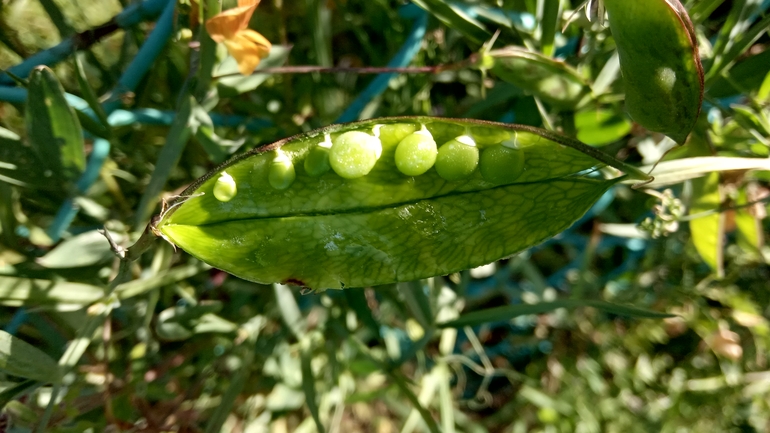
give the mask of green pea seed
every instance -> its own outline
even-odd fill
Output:
[[[278,190],[284,190],[290,187],[296,177],[294,165],[290,158],[282,152],[278,151],[278,153],[274,159],[270,163],[268,173],[268,181],[272,187]]]
[[[382,147],[379,139],[364,132],[358,131],[350,131],[342,134],[335,138],[329,153],[329,159],[331,167],[339,176],[348,179],[354,179],[364,176],[370,172],[375,165],[382,150]]]
[[[479,152],[473,139],[465,134],[447,142],[439,148],[435,165],[438,174],[444,179],[448,181],[454,181],[466,178],[472,174],[478,165],[479,157]]]
[[[307,174],[312,177],[317,177],[323,175],[331,168],[329,160],[329,153],[332,145],[331,140],[327,135],[326,140],[313,147],[310,149],[304,162],[304,168]]]
[[[235,181],[232,176],[225,172],[222,172],[216,182],[213,189],[213,194],[216,199],[222,202],[227,202],[231,200],[237,193],[237,189]]]
[[[501,143],[504,141],[509,139],[510,135],[507,131],[501,130],[499,128],[477,127],[472,127],[470,130],[475,142],[481,147],[491,145],[496,145]]]
[[[482,151],[479,164],[481,175],[488,182],[499,185],[512,183],[523,173],[524,167],[524,152],[515,147],[515,140],[506,140],[503,144],[487,148]]]
[[[379,137],[382,143],[383,147],[387,148],[391,146],[395,146],[403,139],[407,136],[413,133],[419,129],[419,125],[408,123],[399,123],[395,124],[391,124],[383,125],[379,130]]]
[[[395,162],[398,169],[404,174],[408,176],[417,176],[426,172],[433,166],[436,161],[438,151],[436,143],[428,130],[421,130],[407,136],[402,140],[399,143],[395,153]]]

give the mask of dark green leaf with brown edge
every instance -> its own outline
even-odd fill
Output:
[[[587,175],[608,163],[640,177],[629,167],[577,141],[536,128],[473,120],[418,117],[376,119],[329,127],[285,139],[260,148],[225,163],[189,187],[154,226],[156,233],[203,261],[245,279],[265,283],[279,282],[321,289],[369,286],[446,274],[484,264],[517,253],[563,231],[587,211],[602,194],[617,181]],[[434,167],[420,175],[408,176],[396,169],[399,143],[419,130],[440,145]],[[431,159],[429,148],[419,157]]]
[[[560,308],[567,308],[592,307],[615,315],[640,318],[664,318],[675,317],[671,314],[657,312],[633,306],[621,305],[598,300],[565,299],[551,302],[544,302],[536,304],[522,304],[491,308],[464,314],[460,318],[447,322],[439,323],[438,326],[442,328],[455,328],[479,325],[496,321],[507,321],[523,315],[548,313]]]
[[[613,37],[617,46],[625,89],[625,102],[627,111],[633,120],[649,130],[666,134],[679,144],[683,144],[694,126],[699,114],[704,90],[704,77],[697,46],[695,31],[684,7],[676,0],[604,0]]]
[[[52,70],[42,65],[31,72],[29,79],[28,97],[25,114],[27,133],[32,147],[39,157],[41,162],[46,169],[46,177],[72,184],[79,178],[85,168],[85,154],[82,130],[74,109],[70,107],[65,98],[64,90]]]

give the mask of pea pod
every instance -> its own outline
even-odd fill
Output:
[[[282,282],[319,289],[369,286],[445,274],[485,264],[528,248],[568,228],[618,179],[607,180],[588,174],[607,164],[628,169],[619,162],[572,139],[532,127],[472,120],[405,117],[376,119],[324,128],[281,140],[230,160],[195,182],[157,220],[154,231],[192,255],[244,279],[264,283]],[[276,153],[294,168],[291,184],[275,186],[270,180]],[[445,161],[450,173],[462,172],[462,177],[440,173],[441,150],[446,144],[460,148],[455,166]],[[334,158],[328,165],[324,158]],[[470,154],[472,165],[465,159]]]
[[[627,110],[632,119],[647,129],[666,134],[678,143],[683,144],[694,126],[700,111],[704,88],[704,77],[697,46],[695,31],[686,11],[678,0],[604,0],[610,27],[618,49],[621,71],[625,85],[625,102]]]
[[[484,58],[493,60],[492,72],[501,79],[515,85],[559,109],[574,110],[586,96],[590,93],[590,89],[585,79],[573,68],[563,62],[517,47],[507,47],[502,49],[490,51]]]

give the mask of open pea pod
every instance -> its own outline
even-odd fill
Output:
[[[508,47],[491,51],[485,55],[493,60],[492,72],[501,79],[512,84],[537,97],[557,108],[567,110],[574,110],[585,97],[590,94],[590,88],[584,78],[573,68],[565,63],[519,47]]]
[[[678,0],[603,0],[607,11],[609,24],[618,49],[621,72],[624,80],[626,109],[633,120],[649,130],[666,134],[679,144],[683,144],[694,126],[700,111],[704,88],[704,75],[698,51],[695,31],[687,12]]]
[[[639,177],[645,177],[611,157],[569,138],[532,127],[470,120],[417,117],[377,119],[331,126],[278,141],[228,161],[194,183],[154,222],[153,231],[201,260],[245,279],[262,283],[282,282],[318,289],[369,286],[441,275],[485,264],[519,252],[561,232],[579,219],[616,180],[596,176],[595,170],[609,163]]]

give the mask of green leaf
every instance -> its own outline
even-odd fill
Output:
[[[541,50],[544,55],[549,57],[553,56],[555,48],[554,41],[560,14],[560,0],[540,0],[543,5],[541,10],[542,14],[540,18],[540,24],[541,36],[540,38]]]
[[[43,352],[26,342],[4,331],[0,330],[0,370],[12,375],[27,379],[32,379],[41,382],[50,382],[54,383],[58,381],[60,376],[59,366],[56,361]]]
[[[757,134],[762,137],[766,137],[770,138],[770,122],[751,107],[737,104],[733,104],[729,107],[734,110],[734,118],[738,124],[748,131]]]
[[[49,269],[82,267],[86,266],[90,266],[104,262],[115,257],[114,253],[110,250],[110,245],[102,234],[95,230],[94,231],[86,232],[68,239],[62,242],[42,257],[37,260],[39,264]],[[116,242],[120,243],[123,237],[113,234],[113,238]]]
[[[160,338],[169,341],[181,341],[202,333],[230,333],[238,329],[236,325],[214,314],[222,308],[221,302],[209,302],[196,305],[170,307],[159,314],[155,329]]]
[[[565,63],[519,47],[507,47],[502,49],[490,51],[488,55],[495,61],[491,71],[501,79],[515,85],[530,94],[557,108],[573,111],[590,92],[587,82],[576,70]]]
[[[473,312],[463,315],[458,319],[437,324],[443,328],[457,328],[467,326],[473,326],[498,321],[506,321],[524,315],[548,313],[560,308],[566,308],[571,309],[581,307],[592,307],[616,315],[641,318],[660,318],[675,317],[671,314],[657,312],[633,306],[621,305],[598,300],[565,299],[551,302],[546,302],[535,304],[522,304],[497,307]]]
[[[725,21],[721,26],[712,49],[713,64],[709,68],[706,81],[710,89],[713,80],[717,78],[723,71],[723,69],[728,68],[738,56],[742,55],[754,41],[763,33],[770,21],[767,17],[752,28],[750,28],[756,16],[760,11],[762,0],[738,0],[732,3],[732,7]]]
[[[472,41],[480,44],[490,39],[492,35],[488,31],[485,26],[455,6],[440,0],[413,0],[413,3],[432,14],[451,29],[457,30]]]
[[[107,118],[107,115],[98,99],[97,95],[89,83],[85,72],[80,53],[76,53],[73,57],[73,62],[75,66],[76,77],[82,94],[89,106],[94,113],[101,124],[103,130],[110,134],[110,125]]]
[[[217,164],[222,162],[229,156],[237,151],[245,142],[245,138],[238,140],[228,140],[220,137],[215,133],[213,122],[205,108],[193,102],[192,113],[190,123],[194,133],[194,137],[207,153],[211,161]]]
[[[765,76],[759,88],[757,95],[757,99],[761,102],[765,103],[770,102],[770,71]]]
[[[0,181],[13,185],[30,188],[47,190],[60,191],[62,187],[59,182],[54,181],[52,172],[47,169],[34,149],[23,142],[18,135],[7,129],[0,127]]]
[[[757,184],[752,182],[739,190],[735,205],[740,207],[735,212],[735,221],[737,233],[737,244],[747,253],[757,260],[761,260],[762,256],[761,251],[764,245],[764,232],[762,222],[763,218],[756,214],[763,212],[761,211],[762,205],[758,203],[756,204],[749,204],[752,200],[749,199],[749,192],[754,197],[759,195],[759,189]]]
[[[579,140],[593,146],[601,146],[609,144],[619,140],[628,134],[631,130],[631,123],[626,117],[614,110],[595,109],[579,112],[575,114],[575,126],[578,132],[577,137]]]
[[[311,364],[312,358],[311,342],[306,335],[301,342],[301,349],[300,356],[301,360],[302,382],[302,388],[305,395],[305,402],[315,423],[317,431],[321,433],[326,431],[320,418],[319,409],[316,399],[317,399],[316,386]]]
[[[521,251],[563,231],[575,221],[615,182],[581,174],[609,163],[621,168],[617,161],[581,143],[535,128],[471,120],[416,117],[377,119],[330,127],[282,140],[233,159],[190,186],[161,218],[156,228],[167,239],[203,261],[246,279],[266,283],[296,284],[313,288],[361,287],[400,281],[409,281],[475,267]],[[481,150],[481,169],[472,169],[466,179],[447,181],[434,168],[418,176],[405,176],[395,167],[396,147],[404,137],[424,126],[438,145],[466,146],[453,139],[467,133]],[[315,177],[304,170],[310,155],[326,155],[322,143],[344,134],[367,138],[365,146],[381,146],[382,153],[369,174],[356,178],[344,178],[332,169]],[[485,158],[487,149],[499,150],[503,141],[518,147],[516,161]],[[290,181],[278,188],[272,180],[277,160],[280,174],[290,169]],[[492,169],[518,178],[492,183],[483,176]],[[376,154],[367,150],[366,162]],[[375,129],[379,139],[372,141]]]
[[[279,46],[272,47],[268,56],[260,62],[255,71],[252,75],[244,76],[239,74],[237,63],[234,58],[229,57],[219,65],[214,72],[214,76],[223,76],[237,73],[239,75],[227,76],[223,77],[218,80],[217,85],[219,96],[223,98],[232,97],[252,91],[261,85],[266,80],[270,77],[270,74],[262,73],[258,73],[261,69],[276,67],[283,65],[287,60],[291,50],[291,46]]]
[[[33,149],[37,152],[41,162],[50,171],[52,176],[69,184],[73,183],[78,179],[85,169],[85,157],[82,131],[75,110],[70,107],[65,99],[64,90],[52,70],[42,65],[31,72],[29,79],[29,91],[25,116],[27,133]]]
[[[3,245],[12,249],[18,248],[16,230],[18,223],[14,209],[18,201],[11,186],[4,182],[0,182],[0,241]]]
[[[725,0],[704,0],[696,2],[691,8],[690,13],[692,19],[696,24],[701,22],[705,20],[709,15],[721,5]]]
[[[99,287],[85,284],[68,282],[0,276],[0,305],[11,306],[78,306],[90,304],[102,298],[105,293],[103,289]]]
[[[689,221],[692,240],[698,253],[719,278],[724,277],[723,257],[724,213],[710,213],[719,208],[722,202],[719,186],[720,174],[715,172],[709,174],[705,177],[693,180],[693,200],[688,214],[695,215],[709,211],[709,214],[696,217]]]
[[[40,386],[41,382],[32,379],[28,379],[23,381],[16,383],[11,386],[0,391],[0,410],[4,409],[9,402],[23,395]]]
[[[698,53],[695,31],[684,7],[676,0],[604,0],[613,37],[616,42],[625,89],[625,102],[627,111],[633,120],[649,130],[666,134],[679,144],[683,144],[694,126],[700,112],[704,86],[703,70]]]
[[[748,31],[744,33],[730,49],[721,56],[717,57],[709,70],[706,80],[706,84],[709,88],[712,82],[718,78],[723,73],[731,68],[735,61],[753,45],[756,40],[760,38],[765,31],[770,27],[770,15],[763,18],[760,22],[751,27]]]
[[[770,50],[766,50],[754,55],[752,55],[736,63],[729,71],[720,75],[709,88],[708,93],[710,97],[719,98],[723,98],[740,94],[753,94],[759,91],[763,83],[763,79],[770,74]]]

